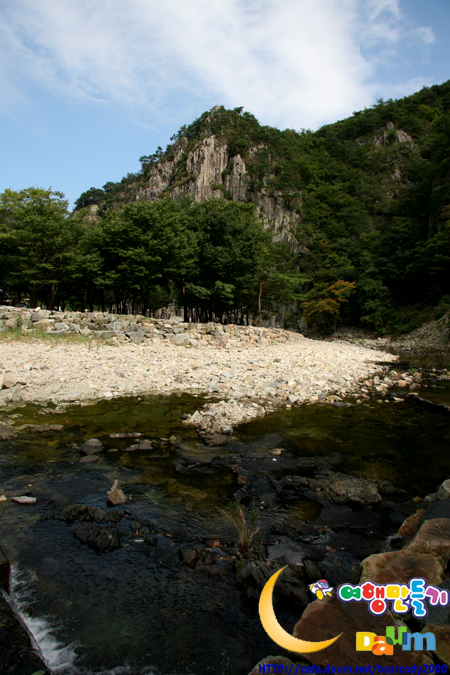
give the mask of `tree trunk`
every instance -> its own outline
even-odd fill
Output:
[[[259,318],[259,327],[261,327],[262,323],[261,303],[262,291],[263,284],[262,282],[262,278],[260,275],[259,280],[259,294],[258,298]]]
[[[49,305],[49,309],[52,310],[53,310],[55,297],[56,293],[56,289],[55,284],[52,284],[51,287],[51,296]]]
[[[182,293],[183,307],[184,315],[183,320],[184,322],[188,322],[188,313],[186,296],[185,291],[184,279],[183,278]]]

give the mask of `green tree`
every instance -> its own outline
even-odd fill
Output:
[[[77,235],[68,216],[68,203],[60,192],[36,188],[29,188],[18,192],[8,189],[0,195],[0,206],[2,225],[2,240],[9,250],[9,265],[8,284],[20,293],[25,291],[31,293],[31,303],[36,304],[39,298],[47,299],[50,309],[54,306],[56,294],[60,284],[69,274],[66,257],[77,247]]]

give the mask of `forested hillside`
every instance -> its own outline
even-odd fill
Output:
[[[27,296],[31,303],[65,304],[78,309],[90,306],[154,310],[173,301],[198,316],[236,311],[282,315],[287,326],[296,327],[300,318],[326,331],[340,321],[382,332],[413,329],[423,320],[441,315],[450,308],[450,81],[397,101],[379,101],[375,106],[315,132],[276,129],[260,125],[253,115],[240,109],[228,110],[218,106],[175,134],[166,150],[141,157],[141,172],[83,193],[70,216],[62,195],[35,189],[1,194],[0,247],[0,286],[18,298]]]

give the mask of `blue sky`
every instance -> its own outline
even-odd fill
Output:
[[[72,203],[84,191],[139,170],[139,156],[153,153],[160,144],[164,149],[175,131],[218,103],[231,108],[243,106],[263,123],[282,128],[318,128],[372,104],[379,98],[398,98],[450,78],[450,0],[239,0],[30,0],[2,0],[0,7],[0,130],[1,140],[0,191],[37,186],[62,191]]]

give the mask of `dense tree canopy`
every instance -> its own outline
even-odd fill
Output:
[[[230,110],[218,106],[175,134],[166,150],[140,157],[141,171],[82,193],[70,217],[62,194],[34,188],[17,192],[8,190],[0,196],[0,284],[18,299],[26,295],[32,303],[65,304],[75,308],[114,306],[122,312],[126,307],[150,312],[173,301],[184,307],[186,316],[203,317],[230,312],[282,313],[292,326],[302,317],[311,325],[333,329],[337,320],[364,325],[381,332],[414,328],[423,319],[446,312],[450,306],[450,81],[397,101],[382,102],[316,132],[273,129],[259,124],[255,117],[241,108]],[[189,181],[188,154],[209,133],[227,144],[229,161],[222,178],[230,172],[237,153],[245,161],[251,193],[275,196],[299,216],[294,246],[274,243],[258,221],[254,206],[235,202],[220,183],[222,198],[200,203],[171,199],[171,190]],[[136,201],[137,192],[160,161],[174,161],[170,186],[156,202]],[[89,210],[94,203],[99,207],[94,218]]]

